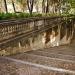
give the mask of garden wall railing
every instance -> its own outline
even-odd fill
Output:
[[[74,18],[72,17],[38,17],[34,18],[23,18],[19,19],[5,20],[1,20],[0,23],[0,44],[1,44],[6,41],[9,40],[9,42],[11,38],[13,41],[14,37],[16,39],[22,36],[23,35],[29,35],[34,32],[39,31],[43,31],[49,28],[52,28],[56,26],[61,27],[61,24],[62,26],[65,22],[67,26],[67,24],[69,24],[73,25],[74,21]],[[72,30],[71,28],[70,30]]]

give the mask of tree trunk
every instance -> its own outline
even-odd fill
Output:
[[[12,1],[12,3],[15,14],[16,12],[15,5],[13,0]]]
[[[7,4],[6,0],[4,0],[4,4],[6,13],[8,13]]]
[[[27,3],[30,15],[32,15],[33,7],[34,0],[27,0]]]
[[[48,2],[50,1],[47,0],[46,12],[47,14],[49,11],[49,3]]]
[[[43,0],[42,3],[42,12],[45,13],[45,0]]]
[[[59,0],[59,14],[61,14],[61,0]]]
[[[36,4],[36,8],[37,14],[39,12],[38,3],[39,5],[38,1]]]
[[[44,13],[48,13],[49,11],[49,3],[48,2],[50,1],[46,0],[43,0],[42,5],[42,12]]]

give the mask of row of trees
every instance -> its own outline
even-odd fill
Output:
[[[32,14],[34,6],[36,7],[37,13],[39,9],[39,5],[40,7],[41,8],[43,13],[47,13],[51,12],[54,13],[58,13],[67,12],[72,9],[75,9],[75,0],[17,0],[16,1],[20,3],[18,4],[20,4],[23,11],[24,12],[26,7],[27,7],[30,13],[31,14]],[[8,11],[7,4],[7,0],[4,0],[4,4],[6,11],[7,13]],[[12,0],[12,4],[14,11],[15,13],[16,11],[15,4],[15,0]],[[43,7],[40,6],[41,4],[42,6]]]

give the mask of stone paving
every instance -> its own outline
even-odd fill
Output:
[[[1,56],[0,59],[0,75],[75,75],[75,54],[74,45],[73,47],[71,46],[61,46],[59,47],[50,48],[46,49],[33,51],[31,51],[19,54],[8,56]]]

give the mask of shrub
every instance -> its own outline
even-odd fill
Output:
[[[24,13],[24,17],[27,18],[32,16],[28,13]]]
[[[72,16],[71,14],[62,13],[62,14],[56,14],[56,13],[42,13],[42,14],[41,13],[35,13],[36,12],[32,13],[32,15],[29,14],[29,13],[0,13],[0,20],[2,20],[2,19],[12,19],[12,18],[28,18],[28,17],[41,17],[41,16]],[[74,15],[73,16],[74,16]]]
[[[17,17],[16,13],[0,13],[0,20],[5,19],[16,18]]]
[[[4,13],[3,19],[10,19],[12,17],[12,13],[6,13],[5,15]]]
[[[4,15],[4,13],[0,13],[0,20],[2,20]]]
[[[43,15],[40,13],[34,13],[36,12],[32,13],[31,17],[41,17]]]
[[[15,13],[17,14],[17,18],[26,18],[30,17],[30,14],[28,13],[17,13],[19,14]]]

